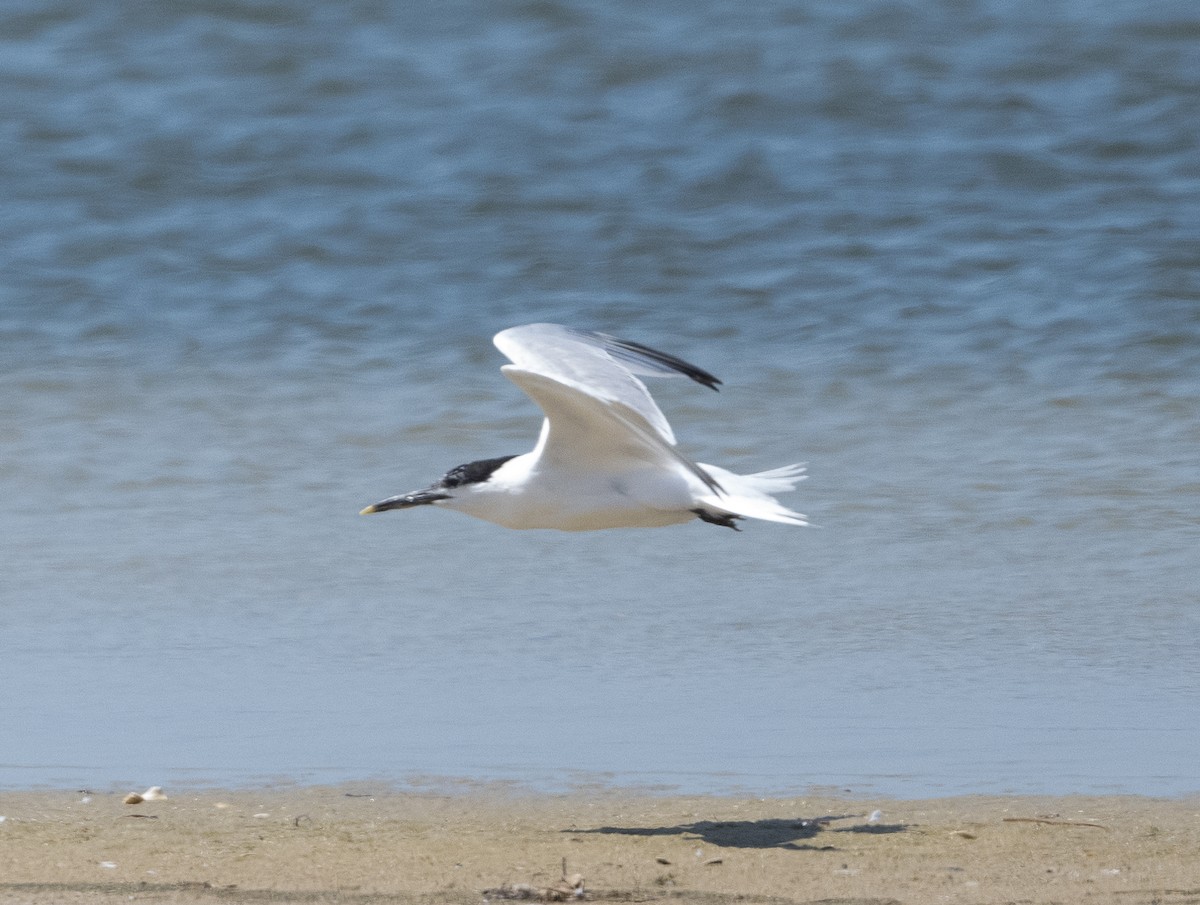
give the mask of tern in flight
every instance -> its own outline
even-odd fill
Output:
[[[493,338],[498,349],[513,362],[500,370],[538,405],[545,417],[537,444],[531,452],[471,462],[453,468],[429,488],[384,499],[363,509],[361,515],[428,505],[460,512],[510,528],[575,531],[672,525],[696,519],[737,530],[736,521],[750,518],[806,526],[805,516],[785,508],[771,494],[789,491],[804,477],[802,464],[743,476],[715,466],[695,463],[677,450],[673,432],[639,376],[686,377],[715,390],[720,381],[711,374],[672,355],[608,335],[551,324],[534,324],[505,329]]]

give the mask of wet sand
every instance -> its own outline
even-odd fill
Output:
[[[436,792],[395,791],[385,787],[287,788],[190,792],[167,789],[168,799],[127,806],[121,793],[50,791],[0,793],[0,903],[218,902],[473,903],[539,899],[623,902],[899,903],[1200,903],[1200,799],[1164,800],[1130,797],[967,797],[910,801],[828,797],[774,798],[674,797],[599,789],[552,795],[475,785]]]

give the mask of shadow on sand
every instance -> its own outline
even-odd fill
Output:
[[[893,834],[903,832],[908,829],[908,824],[885,824],[865,822],[837,827],[829,826],[838,821],[862,819],[861,815],[832,815],[817,818],[795,819],[768,819],[748,821],[703,821],[666,827],[603,827],[563,832],[582,833],[651,836],[689,835],[715,846],[738,848],[773,848],[826,851],[837,850],[837,846],[832,844],[816,844],[808,842],[823,833]]]

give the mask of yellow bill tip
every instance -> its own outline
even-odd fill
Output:
[[[378,511],[374,505],[369,505],[360,511],[359,515],[367,515],[376,513]]]

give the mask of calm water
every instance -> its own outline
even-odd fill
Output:
[[[1186,793],[1200,790],[1200,18],[1195,3],[1017,2],[671,4],[536,2],[421,4],[275,2],[93,3],[40,0],[0,10],[0,787],[495,777],[548,786],[581,781],[778,792],[823,786],[902,795],[987,791]],[[419,511],[358,518],[363,504],[423,485],[460,461],[527,450],[539,423],[533,406],[498,374],[492,332],[539,319],[602,329],[688,357],[726,380],[721,395],[671,381],[654,390],[692,456],[747,471],[807,460],[813,478],[788,500],[819,528],[750,524],[741,535],[704,525],[586,535],[511,532],[450,513]]]

